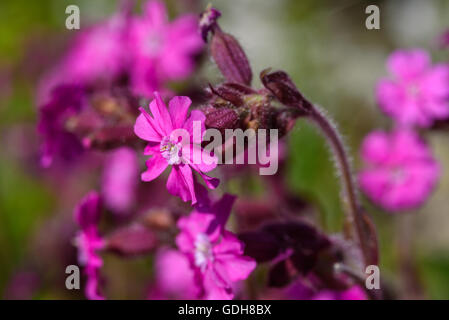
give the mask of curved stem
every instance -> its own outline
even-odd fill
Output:
[[[347,209],[346,222],[350,229],[350,234],[353,239],[359,246],[362,252],[364,266],[368,266],[369,256],[368,250],[362,235],[363,233],[363,218],[360,203],[358,198],[355,184],[352,175],[352,170],[348,155],[340,135],[336,128],[332,123],[317,106],[312,105],[308,116],[318,127],[322,132],[328,142],[331,146],[340,172],[344,196],[348,208]]]

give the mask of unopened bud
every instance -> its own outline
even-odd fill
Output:
[[[235,109],[220,108],[210,112],[206,115],[206,119],[205,124],[208,128],[215,128],[219,130],[230,129],[235,129],[239,121],[239,117]]]
[[[269,74],[269,69],[261,71],[260,78],[263,84],[267,89],[271,91],[274,96],[284,105],[296,108],[304,112],[309,112],[312,108],[312,104],[304,98],[288,75],[288,74],[283,71],[276,71]]]
[[[250,85],[252,78],[252,73],[250,65],[245,53],[236,39],[232,36],[223,32],[218,28],[216,28],[211,41],[211,54],[219,69],[226,79],[227,81]]]

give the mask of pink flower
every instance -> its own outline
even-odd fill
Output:
[[[107,158],[102,181],[102,195],[106,206],[118,213],[123,213],[130,209],[133,204],[135,190],[137,186],[138,164],[136,153],[131,148],[123,147],[113,151]]]
[[[77,34],[67,53],[51,72],[45,75],[39,85],[37,99],[39,104],[47,103],[49,95],[53,88],[61,84],[80,85],[92,84],[95,80],[100,80],[109,82],[120,75],[128,67],[129,59],[129,51],[126,46],[128,31],[129,18],[127,13],[124,9],[123,11],[107,20],[86,29]]]
[[[129,39],[130,47],[130,52],[134,54],[134,62],[131,67],[131,79],[135,93],[150,96],[154,91],[161,90],[165,81],[170,81],[183,79],[191,73],[194,65],[193,57],[200,52],[203,42],[199,33],[197,19],[193,16],[189,15],[185,15],[170,23],[168,22],[166,8],[162,1],[147,1],[144,7],[144,16],[133,19],[130,28],[130,35]]]
[[[317,289],[310,285],[310,284],[306,284],[306,281],[301,280],[297,280],[290,285],[285,289],[285,294],[289,299],[298,300],[366,300],[367,296],[363,289],[358,285],[354,285],[347,289],[343,290]],[[314,283],[313,278],[307,280],[307,283],[311,282]]]
[[[372,201],[390,211],[397,211],[411,209],[423,204],[436,184],[440,175],[440,170],[428,147],[419,137],[416,133],[406,130],[399,130],[392,133],[376,131],[368,135],[365,139],[362,146],[362,158],[366,163],[366,167],[359,175],[359,182],[362,189]]]
[[[99,274],[99,270],[102,266],[103,262],[101,258],[98,254],[98,251],[104,248],[104,241],[99,235],[97,226],[100,218],[101,208],[101,203],[100,196],[94,191],[86,195],[77,206],[74,213],[75,219],[81,228],[81,230],[76,237],[75,243],[78,248],[78,257],[79,263],[85,267],[85,271],[87,278],[85,293],[88,299],[96,300],[105,299],[98,292]]]
[[[151,181],[156,178],[171,164],[172,169],[167,182],[167,188],[170,193],[180,197],[184,201],[192,201],[192,205],[197,202],[195,187],[195,180],[191,169],[197,171],[204,180],[209,188],[214,189],[218,184],[218,180],[210,177],[203,173],[213,170],[216,166],[217,159],[205,154],[199,145],[202,140],[202,135],[205,130],[204,120],[205,116],[201,111],[193,110],[187,119],[187,111],[192,101],[187,97],[176,96],[170,100],[168,111],[158,92],[154,92],[155,98],[149,105],[153,118],[141,107],[141,115],[137,118],[134,128],[135,134],[142,139],[150,142],[143,153],[152,156],[146,163],[147,171],[142,174],[141,179],[145,181]]]
[[[69,76],[76,81],[91,81],[97,78],[104,78],[109,79],[116,76],[124,69],[127,55],[127,51],[124,45],[126,41],[126,30],[127,18],[123,13],[115,16],[103,23],[97,25],[79,34],[73,46],[63,62]]]
[[[361,287],[357,285],[352,286],[352,287],[342,291],[330,290],[322,290],[313,297],[313,300],[366,300],[367,298],[365,293]]]
[[[156,287],[152,291],[150,294],[150,298],[169,299],[167,298],[186,299],[195,299],[198,295],[197,289],[194,282],[194,272],[190,267],[190,263],[186,255],[177,250],[164,248],[160,250],[156,255],[155,270]]]
[[[442,64],[432,66],[430,56],[425,50],[416,49],[408,51],[400,50],[393,53],[389,58],[387,64],[389,71],[393,74],[393,79],[381,79],[377,86],[377,100],[382,110],[387,114],[392,117],[401,125],[416,125],[425,127],[429,126],[437,119],[444,119],[449,117],[449,66]]]
[[[178,226],[181,231],[176,240],[179,249],[187,255],[195,272],[195,280],[198,287],[201,288],[202,296],[206,299],[226,300],[234,298],[233,285],[238,281],[246,279],[256,266],[256,262],[251,258],[243,255],[243,243],[231,232],[224,230],[224,226],[230,213],[235,197],[226,194],[222,199],[213,205],[208,212],[193,211],[189,216],[179,219]]]

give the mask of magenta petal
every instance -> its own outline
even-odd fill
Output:
[[[409,80],[421,75],[429,66],[431,62],[429,54],[425,50],[419,49],[412,50],[398,50],[391,54],[387,62],[388,68],[391,73],[395,75],[399,78],[403,80]]]
[[[167,183],[167,188],[169,192],[173,195],[179,196],[184,201],[192,200],[192,205],[196,203],[196,199],[194,191],[193,175],[191,170],[188,165],[180,165],[178,166],[174,166],[169,176]]]
[[[191,102],[190,98],[183,96],[174,96],[169,102],[169,110],[174,128],[181,128],[186,120],[187,114],[188,109],[191,104]]]
[[[204,123],[206,118],[202,111],[197,110],[193,110],[190,115],[190,116],[186,121],[184,124],[183,128],[187,130],[191,136],[192,138],[192,142],[198,144],[202,143],[202,136],[205,130],[205,125]],[[194,130],[195,128],[194,123],[198,125],[198,128],[200,128],[200,132],[195,132]]]
[[[233,282],[243,280],[247,278],[256,267],[256,262],[252,258],[244,256],[240,256],[232,254],[224,254],[217,256],[217,261],[215,266],[220,272],[223,278],[226,278]]]
[[[198,172],[203,179],[206,184],[206,186],[210,189],[214,189],[218,187],[220,180],[217,178],[211,177],[205,174],[200,171],[198,171]]]
[[[168,165],[168,164],[167,160],[160,155],[155,155],[150,159],[146,161],[147,171],[143,172],[141,176],[142,181],[151,181],[158,177],[165,170]]]
[[[185,165],[180,165],[179,167],[181,174],[190,194],[190,197],[189,197],[192,201],[192,205],[196,203],[197,202],[195,193],[193,173],[189,165],[183,164]]]
[[[159,93],[154,91],[155,99],[151,102],[149,107],[153,115],[155,121],[159,126],[165,136],[169,136],[173,130],[173,127],[170,115]]]
[[[208,154],[208,152],[207,152],[198,145],[191,145],[189,150],[190,151],[190,156],[189,163],[193,164],[195,170],[203,172],[207,172],[211,171],[216,168],[218,162],[218,158],[216,156]]]
[[[144,6],[144,10],[145,20],[146,18],[153,28],[157,28],[162,27],[167,23],[167,14],[165,6],[163,2],[155,0],[150,0],[152,1],[147,1]]]
[[[148,141],[157,142],[161,141],[161,137],[158,132],[157,132],[144,114],[140,114],[137,118],[136,122],[134,126],[134,131],[137,136],[142,139]]]
[[[81,228],[85,229],[92,226],[97,224],[100,218],[101,210],[101,199],[99,194],[94,191],[89,192],[80,202],[75,209],[75,219],[81,227]]]

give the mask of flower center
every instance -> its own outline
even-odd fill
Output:
[[[406,174],[402,168],[393,168],[391,171],[390,175],[392,182],[396,184],[400,184],[403,183],[406,177]]]
[[[197,235],[195,242],[195,265],[200,268],[201,268],[203,272],[207,265],[208,261],[213,260],[212,246],[209,239],[207,235],[203,233],[201,233]]]
[[[180,144],[181,143],[176,143],[171,141],[169,137],[164,137],[161,142],[160,145],[160,151],[163,157],[167,160],[170,165],[176,165],[181,163],[182,148]]]
[[[419,88],[416,84],[412,84],[407,87],[407,91],[410,96],[415,97],[419,94]]]
[[[145,44],[146,53],[150,56],[153,57],[158,55],[162,46],[162,39],[160,35],[156,33],[152,33],[148,38]]]

